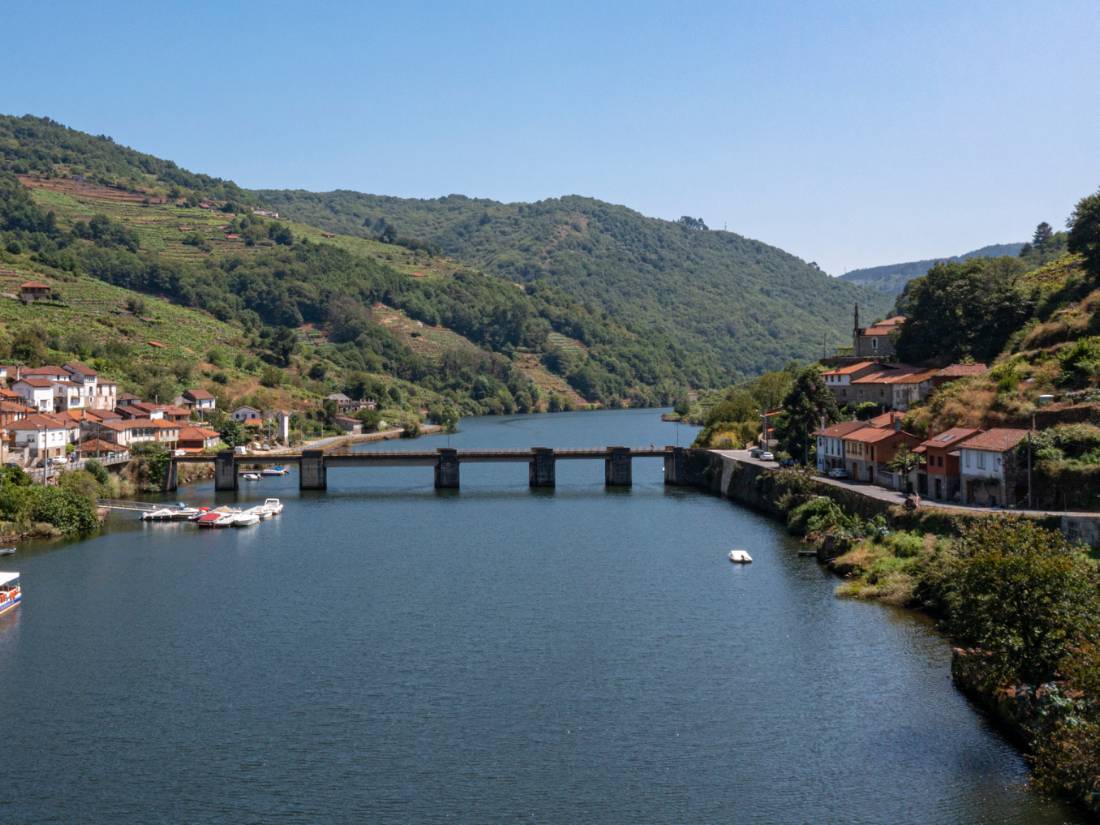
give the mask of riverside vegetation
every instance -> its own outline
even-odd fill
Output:
[[[0,535],[9,541],[32,536],[40,537],[81,536],[94,532],[99,526],[95,499],[102,497],[117,497],[127,491],[126,484],[119,476],[109,474],[104,467],[94,460],[89,460],[83,469],[60,473],[57,485],[49,486],[32,483],[32,478],[17,466],[0,467]]]
[[[1063,795],[1100,814],[1100,613],[1100,567],[1085,546],[1070,543],[1057,528],[1031,519],[892,509],[887,515],[861,516],[846,510],[837,500],[817,493],[811,475],[801,469],[766,471],[758,482],[777,512],[784,514],[789,531],[817,549],[818,557],[844,579],[837,592],[844,597],[876,600],[927,612],[957,646],[955,676],[958,684],[1007,723],[1029,753],[1037,786],[1046,792]]]

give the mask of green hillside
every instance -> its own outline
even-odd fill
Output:
[[[936,264],[943,261],[958,262],[975,258],[992,258],[1018,255],[1026,244],[1020,243],[990,245],[959,255],[943,258],[914,261],[852,270],[838,277],[842,280],[875,290],[891,296],[899,295],[910,280],[924,275]]]
[[[467,414],[553,408],[583,404],[661,404],[687,386],[714,383],[722,370],[660,336],[643,336],[607,314],[550,287],[518,285],[410,244],[385,243],[252,214],[256,199],[231,183],[180,170],[175,165],[63,127],[46,119],[0,117],[0,257],[15,278],[30,274],[54,282],[92,279],[192,308],[239,330],[242,347],[264,366],[282,371],[282,379],[314,395],[344,389],[390,392],[410,409],[445,402]],[[413,331],[392,326],[394,312],[418,326]],[[421,343],[429,338],[440,345],[429,357]],[[118,375],[139,384],[142,376]]]
[[[572,196],[531,203],[506,204],[454,195],[433,200],[413,200],[341,191],[326,193],[263,190],[255,194],[291,217],[334,231],[429,248],[530,288],[557,288],[577,300],[603,308],[618,321],[647,339],[665,339],[703,366],[712,385],[822,354],[823,343],[829,347],[847,341],[852,305],[859,301],[867,316],[884,315],[891,305],[890,297],[835,280],[783,250],[729,232],[708,230],[694,218],[673,222],[648,218],[627,208],[584,197]]]

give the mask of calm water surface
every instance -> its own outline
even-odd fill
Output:
[[[278,494],[288,506],[280,518],[248,530],[207,531],[117,519],[111,533],[79,544],[26,548],[2,565],[22,571],[27,600],[12,616],[0,618],[0,713],[4,734],[1,823],[237,823],[422,822],[517,823],[1057,823],[1078,821],[1065,809],[1027,792],[1025,764],[949,684],[949,647],[922,622],[885,608],[834,598],[835,583],[774,524],[717,497],[663,487],[659,460],[635,461],[633,490],[607,492],[597,462],[559,462],[557,491],[530,492],[525,464],[464,466],[460,493],[436,494],[430,468],[331,471],[328,492],[298,495],[296,476],[266,480],[237,494],[241,500]],[[507,447],[675,444],[677,429],[647,410],[465,421],[452,447]],[[734,545],[749,549],[756,561],[746,568],[730,565],[724,554]],[[208,484],[180,492],[191,501],[216,500]],[[381,449],[441,447],[441,437]]]

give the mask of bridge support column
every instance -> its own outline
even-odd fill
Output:
[[[529,487],[534,488],[555,488],[556,464],[554,450],[550,448],[532,448],[532,455],[529,465]]]
[[[668,447],[664,460],[664,466],[665,484],[671,486],[681,486],[687,484],[686,469],[687,448],[681,447]]]
[[[456,448],[439,448],[435,468],[435,489],[459,489],[460,483],[460,466]]]
[[[300,490],[327,490],[327,468],[325,462],[325,453],[321,450],[303,450],[299,464],[299,480]]]
[[[173,460],[169,460],[165,468],[164,477],[162,483],[162,491],[167,492],[175,492],[178,488],[178,466],[177,462]]]
[[[236,491],[238,487],[238,478],[233,450],[224,450],[217,454],[215,460],[215,491]]]
[[[609,447],[605,462],[605,484],[609,487],[630,487],[632,483],[632,462],[630,449],[626,447]]]

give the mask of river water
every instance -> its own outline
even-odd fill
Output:
[[[1077,822],[1072,813],[1027,791],[1024,761],[950,685],[948,644],[912,615],[834,597],[835,582],[777,524],[706,493],[663,488],[660,460],[636,460],[630,491],[605,491],[599,462],[559,462],[556,491],[528,491],[526,464],[463,466],[461,492],[435,493],[430,468],[329,471],[329,492],[298,494],[295,474],[215,496],[209,483],[179,492],[196,503],[279,495],[287,505],[283,516],[247,530],[199,531],[187,525],[147,525],[116,516],[108,533],[81,543],[25,547],[1,566],[21,570],[26,598],[15,614],[0,618],[0,716],[4,744],[0,780],[0,823],[73,823],[1045,823]],[[675,444],[678,428],[643,410],[466,420],[457,435],[382,445],[376,448],[575,446]],[[731,545],[749,549],[755,564],[738,568],[725,559]],[[678,437],[686,445],[695,431],[683,426]]]

